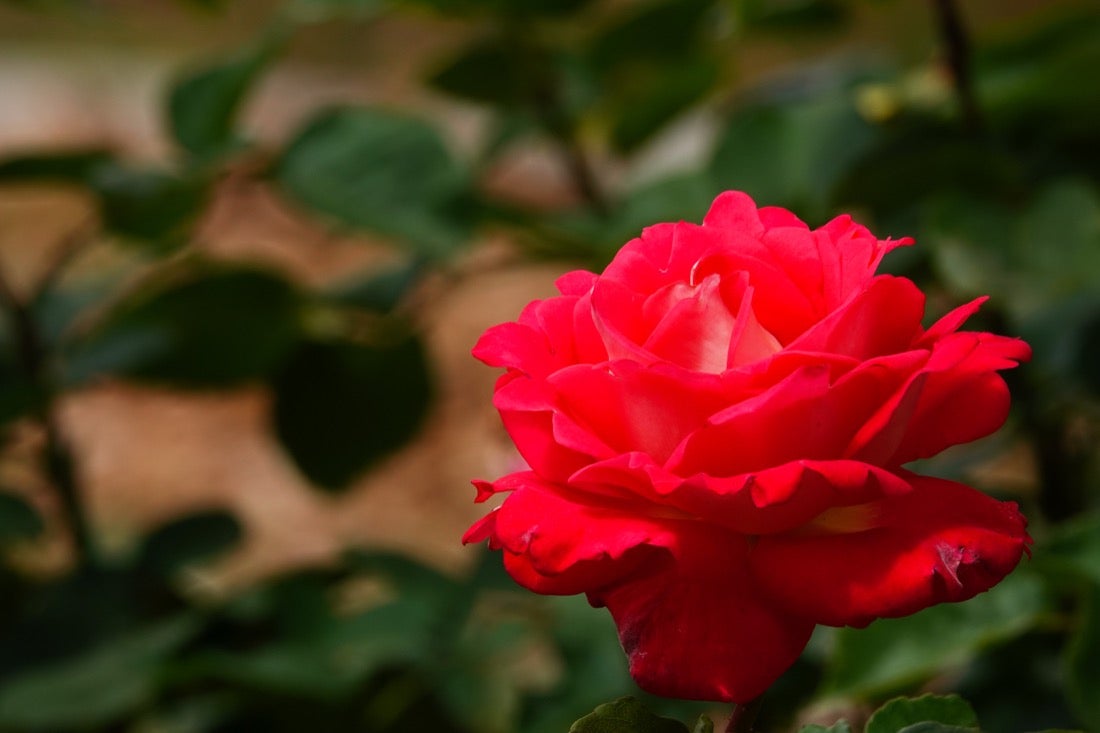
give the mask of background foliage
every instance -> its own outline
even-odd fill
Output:
[[[209,392],[262,383],[272,396],[271,426],[291,460],[319,491],[337,492],[415,436],[432,408],[439,370],[425,349],[415,303],[426,282],[462,276],[454,264],[488,236],[505,237],[518,260],[543,257],[598,268],[644,224],[700,216],[717,191],[735,187],[817,223],[848,210],[882,235],[915,235],[921,246],[896,253],[887,265],[929,291],[932,316],[977,295],[992,294],[978,325],[1029,339],[1035,361],[1009,376],[1016,404],[1008,427],[993,439],[930,461],[922,470],[968,480],[987,465],[1034,466],[1008,481],[996,472],[982,487],[1023,504],[1036,539],[1033,559],[988,595],[854,631],[821,629],[800,661],[769,695],[760,724],[766,731],[845,715],[857,730],[874,706],[899,693],[953,690],[967,699],[925,698],[880,709],[865,730],[1005,731],[1100,727],[1100,128],[1100,12],[1092,2],[1024,2],[1004,19],[973,22],[950,0],[875,2],[853,0],[289,0],[266,6],[251,43],[181,69],[164,95],[163,122],[175,153],[157,164],[135,162],[109,148],[4,151],[0,187],[40,182],[78,187],[95,201],[95,219],[73,235],[28,293],[0,279],[0,419],[10,443],[30,424],[40,431],[39,462],[73,542],[65,571],[44,574],[24,560],[48,525],[41,508],[13,489],[0,491],[0,731],[211,733],[218,731],[423,731],[552,733],[615,697],[634,693],[610,621],[575,598],[536,598],[515,588],[490,554],[459,578],[405,556],[350,547],[337,563],[289,570],[229,594],[203,594],[188,579],[247,538],[232,513],[210,510],[165,521],[126,554],[105,551],[88,517],[78,467],[57,412],[63,396],[112,379]],[[278,145],[260,144],[240,121],[252,93],[304,33],[321,26],[360,33],[393,16],[442,20],[461,42],[420,70],[423,85],[483,121],[475,144],[458,145],[446,120],[391,106],[338,105],[317,110]],[[219,261],[193,247],[195,228],[231,176],[259,182],[333,232],[365,231],[391,242],[394,258],[333,288],[306,288],[271,270]],[[487,184],[501,158],[527,146],[550,150],[568,176],[572,194],[554,206],[532,205]],[[7,13],[40,13],[110,21],[128,11],[88,0],[8,0]],[[64,277],[74,256],[104,242],[129,254],[131,266],[74,284]],[[847,35],[857,17],[881,26],[897,15],[927,24],[922,48]],[[753,42],[786,48],[798,62],[767,76],[744,70]],[[684,726],[619,703],[603,710],[646,730],[681,730]],[[649,699],[654,710],[686,719],[707,708]],[[215,29],[226,11],[218,0],[189,0]],[[576,731],[610,730],[598,715]]]

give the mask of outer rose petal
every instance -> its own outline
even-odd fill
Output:
[[[687,524],[673,553],[645,568],[645,572],[609,589],[588,593],[591,604],[608,606],[618,626],[621,643],[629,658],[631,675],[642,688],[656,695],[678,698],[746,702],[763,693],[800,655],[813,629],[813,622],[789,614],[773,606],[758,592],[746,570],[747,538],[698,525]]]
[[[992,433],[1004,423],[1009,411],[1010,397],[1006,383],[995,370],[1011,368],[1030,357],[1030,348],[1022,341],[990,334],[962,332],[942,338],[932,348],[932,355],[926,368],[927,378],[915,407],[915,413],[892,461],[897,464],[934,455],[948,447],[977,439]]]
[[[937,603],[963,601],[991,588],[1015,567],[1030,542],[1024,519],[1013,502],[1000,502],[963,484],[905,473],[914,490],[879,502],[874,508],[878,517],[877,526],[864,531],[791,533],[761,537],[752,550],[749,561],[753,578],[768,595],[788,610],[814,622],[836,626],[865,626],[876,618],[905,616]]]
[[[654,550],[675,545],[678,540],[669,520],[648,516],[645,507],[622,502],[594,501],[589,496],[582,502],[571,499],[567,489],[545,481],[531,471],[510,475],[497,482],[512,492],[500,507],[471,527],[463,538],[464,542],[479,542],[488,539],[492,548],[506,551],[506,567],[517,582],[539,593],[568,595],[591,591],[622,580],[633,573],[641,559],[650,556],[637,550]]]

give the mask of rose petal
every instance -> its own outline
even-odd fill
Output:
[[[718,373],[726,369],[729,349],[735,326],[735,319],[721,296],[720,279],[711,275],[695,288],[681,284],[680,299],[666,310],[643,344],[643,348],[663,360],[677,364],[691,370],[708,373]]]
[[[992,587],[1016,566],[1030,541],[1024,519],[1013,503],[999,502],[972,488],[954,482],[911,474],[904,474],[913,491],[881,500],[876,508],[879,524],[871,530],[848,532],[795,532],[761,537],[750,554],[751,575],[767,593],[789,611],[814,622],[836,626],[865,626],[876,618],[908,615],[936,603],[965,600]]]
[[[700,474],[684,481],[674,488],[663,488],[661,499],[664,503],[707,521],[747,535],[757,536],[794,530],[810,522],[831,508],[860,505],[910,491],[909,483],[887,470],[857,461],[842,460],[820,461],[799,460],[754,473],[728,478],[718,478]]]
[[[755,588],[744,566],[749,543],[743,538],[702,528],[685,532],[672,554],[662,559],[655,555],[642,573],[619,584],[588,593],[591,604],[608,606],[618,627],[621,644],[629,657],[631,674],[640,687],[654,694],[675,698],[746,702],[763,693],[799,657],[812,631],[813,623],[786,613],[770,605]]]
[[[556,394],[544,381],[506,374],[499,381],[492,401],[499,411],[505,428],[520,454],[531,468],[550,479],[563,480],[582,466],[592,462],[594,456],[605,457],[614,452],[597,438],[556,412]]]
[[[968,442],[991,434],[1003,424],[1009,412],[1010,396],[1004,380],[995,370],[1010,368],[1030,355],[1030,350],[1022,341],[993,335],[960,332],[941,339],[935,344],[926,369],[927,376],[906,431],[890,461],[899,465],[915,459],[930,457],[951,446]]]
[[[741,401],[711,417],[706,424],[685,439],[669,458],[667,468],[680,476],[704,473],[715,476],[732,476],[770,467],[798,458],[827,458],[837,454],[826,447],[837,442],[833,427],[835,420],[829,404],[823,400],[829,386],[827,369],[806,367],[797,371],[775,387],[755,397]]]
[[[724,387],[719,379],[661,365],[646,367],[624,359],[595,366],[579,365],[560,370],[550,378],[549,384],[558,394],[558,411],[576,424],[582,426],[613,452],[641,451],[663,462],[687,434],[703,425],[709,416],[721,409],[725,402]],[[602,456],[608,454],[601,448],[595,448],[587,453]]]
[[[665,520],[649,517],[644,506],[622,502],[594,502],[590,496],[580,503],[566,494],[567,489],[546,481],[529,472],[515,475],[517,486],[500,507],[471,527],[464,538],[465,542],[479,542],[488,539],[491,547],[504,549],[509,555],[506,566],[518,582],[540,593],[571,594],[593,591],[629,576],[635,570],[636,554],[623,561],[634,549],[671,547],[678,541],[674,528]]]
[[[889,276],[879,276],[874,279],[865,291],[860,292],[837,310],[813,326],[789,345],[790,349],[848,355],[862,359],[909,350],[920,333],[925,301],[923,293],[910,280]]]

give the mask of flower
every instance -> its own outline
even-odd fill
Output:
[[[984,299],[958,307],[925,329],[923,293],[908,279],[874,273],[885,253],[912,240],[881,240],[844,215],[813,231],[786,209],[758,207],[742,192],[719,195],[701,225],[681,222],[654,225],[623,247],[601,275],[576,270],[558,279],[559,296],[532,302],[515,321],[488,329],[472,353],[487,364],[507,369],[495,385],[494,404],[528,469],[477,485],[479,501],[507,492],[504,502],[467,531],[464,542],[489,541],[516,582],[540,594],[586,594],[591,604],[611,610],[636,683],[654,694],[684,698],[744,702],[759,695],[798,658],[816,624],[862,627],[879,617],[904,616],[940,602],[965,600],[992,587],[1014,568],[1031,542],[1018,509],[959,483],[913,473],[905,464],[992,433],[1006,420],[1009,392],[998,372],[1030,357],[1023,340],[959,330]]]

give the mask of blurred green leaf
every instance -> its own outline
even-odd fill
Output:
[[[545,75],[542,68],[552,63],[552,59],[538,46],[505,36],[495,36],[475,43],[465,48],[427,80],[434,87],[449,94],[482,103],[508,107],[522,107],[532,103],[537,92],[533,77]]]
[[[1067,696],[1080,719],[1089,730],[1100,730],[1100,699],[1096,696],[1100,687],[1100,585],[1092,584],[1085,590],[1085,602],[1080,606],[1078,627],[1067,645],[1065,661],[1066,666]]]
[[[290,15],[294,20],[312,22],[319,22],[348,17],[357,18],[369,18],[382,11],[386,4],[385,0],[289,0]]]
[[[166,657],[192,638],[199,629],[198,621],[192,616],[180,616],[155,625],[136,630],[77,657],[34,669],[6,682],[0,692],[0,729],[27,731],[82,730],[103,726],[118,721],[139,707],[151,701],[161,684]]]
[[[329,618],[317,626],[314,635],[277,639],[258,648],[244,651],[205,650],[195,655],[187,664],[188,673],[196,679],[214,679],[229,684],[278,696],[286,695],[316,699],[337,699],[348,696],[370,675],[388,666],[415,662],[430,654],[431,610],[418,603],[397,601],[349,618]]]
[[[0,491],[0,546],[11,543],[35,538],[43,532],[45,528],[44,522],[36,510],[23,498],[7,491]]]
[[[653,72],[632,75],[629,83],[616,85],[613,95],[615,109],[610,140],[620,152],[627,153],[635,151],[666,125],[707,94],[719,79],[720,68],[717,60],[698,56],[681,58],[676,64],[658,66]]]
[[[97,195],[104,224],[108,229],[128,238],[148,242],[163,250],[186,244],[191,224],[204,206],[208,192],[207,182],[196,178],[185,177],[160,170],[132,168],[113,163],[106,163],[90,171],[90,186]]]
[[[1025,325],[1032,319],[1044,319],[1043,310],[1064,303],[1081,302],[1082,293],[1094,288],[1100,280],[1100,197],[1092,187],[1080,181],[1059,181],[1040,190],[1025,207],[997,205],[981,198],[942,195],[928,206],[922,240],[932,246],[939,274],[948,285],[964,296],[991,294]]]
[[[146,537],[139,554],[141,566],[163,576],[170,576],[191,565],[209,560],[233,548],[243,538],[243,530],[239,521],[229,512],[222,510],[208,510],[171,521],[159,527]]]
[[[742,22],[751,28],[784,31],[809,29],[816,30],[833,30],[848,18],[848,7],[837,0],[740,0],[739,5]]]
[[[1070,572],[1076,577],[1100,586],[1100,513],[1092,513],[1078,516],[1057,526],[1050,535],[1041,544],[1041,551],[1036,560],[1045,570],[1054,569]]]
[[[983,648],[1012,638],[1033,627],[1047,606],[1043,583],[1034,574],[1018,571],[991,590],[963,603],[940,604],[905,618],[878,620],[865,629],[839,629],[835,638],[835,651],[827,666],[824,690],[829,693],[859,697],[865,697],[898,689],[949,668],[964,664]]]
[[[274,416],[277,434],[292,458],[309,479],[322,488],[341,489],[370,465],[400,447],[416,433],[430,403],[431,385],[425,353],[419,339],[406,335],[391,343],[379,345],[309,342],[302,344],[274,380],[275,401]]]
[[[83,183],[89,180],[93,170],[111,160],[110,154],[104,150],[93,149],[67,152],[35,154],[10,157],[0,160],[0,181],[49,181]]]
[[[903,128],[862,149],[861,154],[840,170],[831,199],[834,204],[865,206],[882,216],[912,209],[936,195],[955,193],[979,199],[1013,199],[1026,189],[1026,172],[1019,159],[1007,150],[988,144],[980,144],[952,130],[929,126],[915,125]]]
[[[10,421],[15,420],[33,411],[39,407],[44,396],[41,387],[28,380],[24,366],[19,363],[9,336],[0,331],[0,380],[0,426]]]
[[[852,733],[850,724],[844,719],[838,721],[832,726],[826,727],[816,724],[804,726],[799,729],[799,733]]]
[[[878,133],[858,115],[850,98],[844,94],[837,93],[799,102],[745,107],[735,113],[717,145],[709,168],[718,188],[743,190],[755,199],[759,205],[780,205],[790,208],[809,220],[824,219],[834,212],[834,193],[852,167],[872,147]],[[840,194],[845,203],[851,202]]]
[[[399,114],[366,108],[337,108],[318,116],[290,143],[277,166],[276,177],[283,189],[297,201],[346,225],[361,228],[400,239],[423,255],[438,257],[451,252],[469,236],[469,224],[464,217],[460,200],[469,192],[466,173],[451,156],[436,130],[425,122]]]
[[[637,10],[630,10],[624,19],[605,28],[593,38],[588,55],[595,69],[604,75],[638,63],[654,64],[663,62],[679,63],[682,58],[697,55],[699,42],[705,28],[704,20],[714,7],[714,0],[660,0],[643,3]]]
[[[598,706],[593,712],[577,720],[569,729],[569,733],[687,733],[688,729],[683,723],[667,718],[658,717],[651,712],[638,700],[632,697],[625,697],[615,701]]]
[[[608,615],[594,611],[583,597],[559,597],[545,600],[546,609],[549,616],[549,628],[561,656],[566,672],[553,690],[530,701],[523,728],[526,733],[559,733],[571,724],[579,710],[591,709],[604,700],[630,694],[637,689],[629,675],[626,659],[619,644],[614,624]]]
[[[1020,23],[1016,34],[979,47],[975,60],[975,78],[982,107],[998,126],[1039,133],[1049,142],[1065,137],[1095,137],[1096,126],[1100,119],[1100,91],[1095,84],[1083,83],[1100,63],[1100,18],[1094,10],[1082,8],[1050,13],[1045,21]]]
[[[98,330],[70,348],[65,366],[67,382],[79,384],[102,374],[119,374],[138,379],[202,388],[227,386],[265,377],[277,367],[299,337],[298,312],[300,299],[292,286],[280,278],[262,271],[243,269],[210,269],[165,284],[149,292],[142,292],[122,303]]]
[[[713,721],[707,715],[700,715],[691,733],[713,733],[714,729]]]
[[[241,142],[235,128],[237,114],[247,94],[260,74],[276,55],[280,42],[273,33],[262,42],[231,57],[186,73],[176,80],[169,93],[167,111],[171,132],[184,150],[202,160],[229,152]]]
[[[379,270],[358,278],[346,280],[328,289],[323,294],[324,300],[338,305],[372,311],[384,314],[391,312],[417,283],[423,273],[423,263],[414,259],[409,261]]]
[[[482,14],[525,17],[538,16],[559,16],[579,11],[591,3],[591,0],[525,0],[525,2],[516,2],[512,0],[390,0],[398,4],[410,4],[426,6],[448,14]]]
[[[956,695],[943,696],[931,695],[924,695],[917,698],[896,698],[881,706],[868,720],[864,733],[897,733],[903,730],[909,731],[911,726],[926,722],[932,722],[967,730],[977,730],[978,722],[976,714],[968,703]]]

